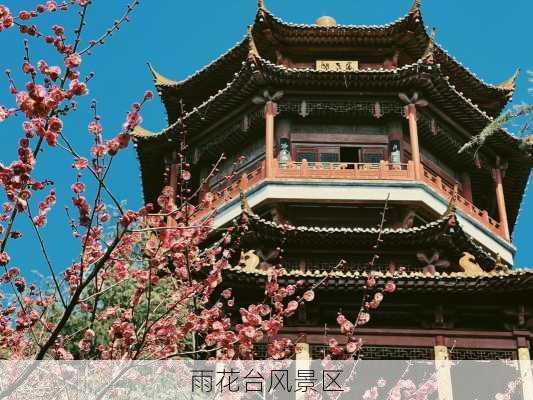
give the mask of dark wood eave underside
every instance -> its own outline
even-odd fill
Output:
[[[244,238],[244,243],[266,243],[283,239],[283,246],[289,249],[302,248],[325,249],[348,249],[352,250],[363,249],[371,249],[376,242],[379,232],[378,228],[344,227],[314,227],[283,225],[266,220],[255,214],[244,211],[250,231]],[[463,252],[468,252],[474,256],[479,264],[488,271],[495,266],[495,258],[486,252],[478,245],[462,230],[453,213],[450,213],[437,220],[423,225],[410,228],[386,228],[382,233],[381,251],[410,248],[414,249],[437,248],[445,248],[459,258]]]
[[[378,287],[382,286],[387,282],[393,280],[399,293],[427,294],[436,293],[462,294],[481,293],[485,294],[492,293],[528,293],[533,294],[533,270],[529,269],[482,273],[478,275],[470,275],[461,272],[428,274],[420,272],[408,272],[395,276],[389,273],[373,272]],[[279,277],[278,281],[281,285],[292,284],[303,279],[307,287],[318,283],[328,276],[316,290],[321,291],[333,290],[337,292],[342,291],[354,291],[363,292],[368,274],[367,272],[344,272],[310,271],[304,272],[293,270]],[[266,271],[244,271],[239,267],[233,267],[224,271],[225,281],[229,286],[234,282],[244,285],[252,285],[257,288],[264,284],[268,278]]]
[[[392,23],[378,26],[348,26],[322,27],[311,25],[290,24],[274,16],[266,10],[259,10],[251,30],[251,35],[258,44],[259,53],[266,58],[275,61],[268,53],[272,53],[277,47],[288,48],[299,46],[337,46],[376,46],[383,47],[400,46],[412,54],[412,62],[421,58],[424,54],[431,40],[425,29],[418,7],[414,7],[408,14]],[[249,56],[249,37],[246,37],[227,52],[204,68],[179,83],[168,80],[156,81],[156,85],[166,106],[170,123],[178,118],[177,108],[178,98],[183,100],[188,110],[198,106],[232,80]],[[456,85],[466,96],[473,99],[485,111],[492,116],[498,115],[511,97],[514,91],[514,81],[510,80],[507,84],[497,85],[487,84],[452,57],[441,47],[435,43],[433,54],[434,63],[440,64],[444,74],[450,77],[452,84]]]
[[[286,90],[317,90],[344,93],[364,92],[387,93],[418,91],[451,118],[474,135],[478,133],[494,119],[473,103],[451,83],[449,78],[443,74],[441,68],[435,65],[429,65],[419,62],[390,70],[363,70],[347,73],[317,71],[313,69],[303,69],[287,68],[258,57],[253,60],[248,60],[241,68],[232,81],[203,103],[186,114],[182,120],[172,124],[157,135],[139,137],[139,141],[165,141],[179,130],[180,122],[186,122],[189,136],[193,137],[215,123],[230,110],[243,104],[264,87]],[[495,136],[502,144],[517,148],[521,142],[502,129]]]

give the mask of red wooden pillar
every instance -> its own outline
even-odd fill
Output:
[[[274,149],[274,119],[277,112],[277,104],[272,101],[268,101],[265,106],[265,126],[266,124],[265,133],[265,172],[266,178],[271,178],[272,176],[273,153]]]
[[[499,167],[493,169],[493,177],[495,182],[495,186],[497,205],[500,225],[502,227],[505,239],[510,240],[510,234],[508,225],[508,221],[506,209],[505,198],[503,188],[503,182],[501,170]]]
[[[413,104],[409,104],[407,107],[407,117],[409,125],[409,129],[411,150],[412,160],[414,164],[415,176],[415,180],[420,180],[422,175],[421,173],[422,171],[418,136],[417,119],[417,115],[416,106]]]
[[[472,193],[471,181],[470,176],[467,172],[463,172],[462,177],[462,181],[463,197],[472,203],[473,202]]]

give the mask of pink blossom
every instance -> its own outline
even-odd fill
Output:
[[[10,258],[8,254],[4,252],[3,252],[1,253],[0,254],[0,265],[4,266],[8,264],[10,260]]]
[[[288,303],[286,309],[287,312],[290,313],[295,312],[298,307],[298,302],[297,302],[293,300]]]
[[[88,164],[88,160],[85,158],[81,157],[76,159],[73,165],[77,170],[81,170],[87,168]]]
[[[2,122],[9,117],[9,112],[5,107],[1,106],[0,107],[0,122]]]
[[[26,284],[24,279],[22,278],[18,278],[20,279],[16,279],[14,283],[16,288],[18,289],[16,290],[20,293],[24,292],[25,288],[26,288]]]
[[[44,136],[49,146],[54,147],[57,145],[57,133],[54,132],[50,130],[46,131],[46,132]]]
[[[0,5],[0,32],[4,29],[10,28],[14,24],[14,20],[12,15],[7,7],[3,5]]]
[[[358,350],[359,346],[359,344],[360,343],[351,341],[346,344],[346,351],[349,353],[354,353]]]
[[[116,139],[112,139],[110,140],[106,141],[107,151],[111,156],[116,155],[118,151],[120,148],[120,144],[118,140]]]
[[[72,191],[77,194],[78,194],[82,193],[85,189],[85,185],[81,182],[75,182],[71,187]]]
[[[127,211],[120,219],[119,221],[122,226],[126,227],[128,226],[138,218],[138,214],[132,211]]]
[[[148,90],[148,91],[145,92],[144,99],[145,100],[147,101],[152,99],[153,97],[153,92]]]
[[[19,18],[24,21],[29,20],[31,17],[31,13],[27,11],[23,10],[19,12]]]
[[[70,92],[74,95],[78,96],[82,96],[88,94],[87,84],[80,82],[76,79],[75,79],[70,82],[69,87]]]
[[[304,300],[308,302],[313,301],[315,297],[314,291],[312,290],[307,290],[303,295]]]
[[[76,53],[71,54],[65,58],[65,65],[70,69],[80,66],[82,59],[80,55]]]
[[[361,312],[359,315],[357,323],[358,326],[364,325],[368,323],[370,319],[370,314],[366,312]]]
[[[92,147],[92,152],[91,150],[93,157],[97,158],[105,155],[107,150],[105,146],[103,145],[96,145]]]
[[[57,5],[55,0],[49,0],[48,2],[47,0],[46,6],[48,10],[48,11],[53,12],[57,10]]]
[[[50,130],[56,133],[58,133],[62,130],[63,126],[63,123],[59,118],[55,117],[51,117],[48,122]]]
[[[363,400],[373,400],[377,399],[378,393],[377,388],[375,387],[373,388],[368,390],[363,394],[362,399]]]
[[[123,125],[123,130],[126,132],[130,132],[136,127],[142,123],[142,119],[138,111],[132,111],[127,114],[127,118],[126,121]]]
[[[389,281],[385,284],[384,291],[384,292],[388,293],[392,293],[396,290],[396,286],[394,282],[393,281]]]
[[[94,120],[92,121],[91,121],[88,127],[89,132],[95,135],[97,135],[101,134],[103,129],[102,128],[101,124],[98,121]]]

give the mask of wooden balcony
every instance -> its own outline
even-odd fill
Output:
[[[286,165],[279,165],[278,161],[274,158],[271,168],[271,175],[268,180],[315,179],[342,180],[404,181],[417,181],[415,175],[415,165],[411,162],[399,164],[394,164],[383,161],[374,164],[368,163],[316,162],[291,162]],[[216,209],[225,203],[238,197],[241,190],[245,191],[267,179],[264,160],[252,170],[230,181],[219,184],[213,190],[215,197],[212,208]],[[489,216],[487,211],[476,207],[472,202],[456,193],[456,207],[498,236],[506,240],[504,230],[500,223]],[[421,174],[421,182],[435,190],[444,200],[449,201],[454,193],[454,188],[439,177],[424,168]],[[198,219],[207,216],[211,210],[207,210],[197,214]]]

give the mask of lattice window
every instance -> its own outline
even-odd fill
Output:
[[[454,348],[452,352],[450,349],[450,358],[453,360],[517,360],[517,355],[516,351],[512,350],[502,350],[480,349]]]
[[[434,349],[430,347],[403,347],[381,346],[363,346],[360,356],[365,360],[430,360],[434,359]],[[310,345],[311,358],[315,359],[319,359],[323,357],[324,353],[327,353],[328,346],[324,345]]]
[[[310,354],[312,359],[322,359],[327,352],[327,350],[329,346],[323,345],[318,345],[314,344],[316,345],[310,345]]]

